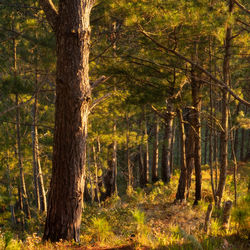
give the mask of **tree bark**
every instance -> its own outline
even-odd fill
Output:
[[[85,183],[86,149],[87,127],[91,96],[91,87],[89,83],[89,59],[90,37],[90,15],[94,1],[90,0],[60,0],[58,13],[50,0],[40,0],[41,5],[46,14],[48,20],[56,34],[57,55],[55,122],[52,171],[52,176],[48,201],[48,209],[43,239],[54,242],[62,239],[79,241],[80,231],[81,217],[83,205],[83,195]]]
[[[20,110],[18,106],[19,102],[19,98],[17,93],[16,96],[16,107],[17,105],[16,112],[16,123],[17,141],[17,148],[18,162],[20,178],[20,194],[22,198],[23,205],[21,205],[27,218],[30,219],[31,217],[29,204],[28,200],[28,196],[27,194],[25,181],[23,167],[23,162],[21,150],[21,145],[20,126]]]
[[[170,181],[171,175],[171,145],[173,133],[173,123],[174,117],[173,108],[171,104],[167,104],[167,111],[165,121],[165,131],[163,143],[162,148],[162,160],[161,169],[162,179],[164,183],[168,183]]]
[[[32,131],[32,137],[33,157],[33,165],[34,185],[34,190],[38,211],[47,211],[47,203],[44,185],[41,166],[39,152],[39,143],[38,138],[37,123],[38,103],[38,94],[37,92],[38,84],[37,63],[36,61],[35,85],[36,92],[33,106],[33,110],[32,114],[33,118]]]
[[[12,204],[12,200],[13,196],[12,191],[13,187],[12,186],[10,173],[9,162],[9,149],[7,152],[7,165],[6,163],[7,170],[7,174],[8,186],[9,198],[11,202],[10,203],[11,220],[13,226],[14,225],[16,224],[15,212],[15,209],[13,205]]]
[[[201,173],[201,121],[200,117],[201,105],[201,85],[199,80],[198,79],[198,75],[196,75],[200,73],[194,72],[198,69],[193,68],[191,74],[192,78],[191,82],[192,94],[192,100],[193,104],[192,117],[191,122],[192,120],[192,127],[194,131],[194,140],[195,144],[194,151],[194,155],[195,177],[195,198],[194,205],[197,205],[199,200],[201,200],[201,184],[202,180]]]
[[[143,110],[144,118],[144,137],[146,141],[145,142],[144,162],[144,176],[145,184],[149,183],[149,166],[150,168],[149,160],[149,148],[148,137],[148,133],[146,113],[145,109]]]
[[[218,188],[216,195],[216,202],[218,206],[220,206],[225,186],[227,173],[228,163],[228,135],[229,131],[228,127],[229,107],[228,100],[229,102],[229,97],[228,93],[225,88],[224,90],[223,88],[222,101],[222,121],[221,123],[223,130],[221,133],[221,155],[220,174]],[[231,38],[232,29],[229,23],[226,30],[225,47],[225,54],[223,64],[223,78],[225,84],[229,87],[230,77],[230,62]],[[229,0],[229,14],[231,14],[233,10],[233,1]]]
[[[159,155],[159,118],[157,114],[155,114],[155,123],[154,134],[155,138],[154,142],[153,155],[152,172],[152,182],[154,183],[158,181],[158,173]]]
[[[189,124],[188,129],[188,131],[186,141],[186,156],[187,174],[187,187],[186,198],[190,197],[189,196],[191,184],[192,178],[192,174],[194,167],[194,159],[195,141],[194,130]],[[189,118],[189,122],[191,123],[191,121]]]
[[[245,134],[245,130],[243,127],[241,130],[241,140],[240,155],[240,161],[244,161],[244,157],[245,145],[245,139],[246,141]]]
[[[187,171],[186,162],[185,143],[185,139],[186,141],[185,134],[184,123],[181,109],[178,109],[177,111],[179,119],[180,127],[180,133],[181,159],[181,173],[180,175],[178,187],[176,195],[176,200],[182,201],[186,199],[185,195],[187,180]]]
[[[207,164],[207,155],[208,149],[207,151],[208,145],[207,147],[208,143],[208,140],[209,142],[208,137],[208,133],[209,133],[208,129],[208,125],[206,123],[205,130],[205,139],[204,137],[205,142],[203,143],[205,143],[204,148],[204,163],[203,161],[204,165]]]
[[[25,181],[23,167],[23,163],[21,150],[21,146],[20,125],[20,114],[19,101],[19,97],[18,93],[15,94],[16,114],[16,131],[17,149],[17,153],[19,170],[20,176],[19,175],[20,181],[20,207],[23,211],[28,219],[30,219],[31,218],[29,205]],[[15,37],[13,40],[13,66],[15,82],[16,82],[17,74],[17,53],[16,51],[17,45]],[[13,29],[14,31],[14,26]]]
[[[206,214],[205,221],[204,229],[205,233],[208,233],[209,232],[210,224],[211,217],[213,209],[213,206],[211,202],[208,206]]]
[[[127,187],[129,191],[133,186],[133,171],[132,166],[130,160],[130,136],[129,119],[128,114],[126,114],[126,123],[127,127],[126,136],[126,156],[128,172],[128,185]]]

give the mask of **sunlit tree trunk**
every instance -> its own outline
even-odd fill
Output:
[[[90,15],[94,2],[93,0],[60,0],[58,12],[50,0],[40,0],[40,3],[46,15],[47,19],[56,35],[57,53],[56,90],[55,121],[52,171],[52,173],[48,202],[48,209],[43,239],[54,242],[62,239],[79,241],[82,210],[83,206],[83,197],[85,182],[86,150],[86,146],[88,115],[90,110],[91,94],[91,87],[89,81],[89,60],[90,38]]]
[[[47,211],[47,204],[45,191],[41,167],[40,158],[38,135],[37,124],[38,103],[38,92],[37,94],[38,88],[38,80],[37,69],[36,67],[35,82],[35,88],[36,92],[33,107],[32,114],[33,118],[32,131],[32,137],[33,157],[33,165],[34,185],[34,190],[38,211]],[[36,66],[37,68],[37,64],[36,62]]]
[[[229,106],[228,102],[229,100],[229,96],[228,92],[224,89],[223,88],[222,101],[222,123],[221,121],[223,131],[221,133],[221,145],[220,147],[221,151],[220,174],[218,188],[216,195],[217,199],[216,202],[218,206],[220,206],[226,182],[227,171],[228,165],[228,135],[229,131],[228,128]],[[230,25],[231,24],[228,24],[226,30],[226,34],[224,46],[225,46],[225,54],[223,64],[223,77],[224,83],[228,86],[229,86],[230,78],[230,57],[232,29]],[[228,1],[229,5],[229,13],[231,16],[233,9],[233,2],[234,1],[230,0]]]
[[[20,187],[20,198],[21,196],[20,203],[20,207],[23,211],[28,219],[32,218],[31,217],[29,204],[28,200],[28,196],[27,194],[25,181],[23,167],[23,162],[21,150],[21,145],[20,124],[20,114],[19,101],[19,97],[18,93],[15,94],[16,114],[16,131],[17,149],[18,165],[19,169]],[[17,45],[15,37],[13,40],[13,64],[14,76],[16,82],[17,76],[17,55],[16,51]]]

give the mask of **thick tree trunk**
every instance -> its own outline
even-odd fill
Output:
[[[54,242],[62,239],[79,241],[80,231],[81,217],[83,205],[83,196],[85,180],[86,150],[87,126],[91,95],[91,88],[89,82],[89,58],[90,36],[90,14],[93,3],[93,0],[60,0],[58,14],[50,0],[39,0],[42,6],[50,23],[56,34],[57,42],[57,62],[56,85],[56,102],[54,140],[53,155],[53,164],[52,175],[48,203],[48,209],[44,234],[43,239]]]
[[[176,200],[182,201],[186,199],[185,195],[187,178],[186,156],[185,149],[185,139],[186,141],[185,134],[184,123],[181,109],[178,109],[177,111],[179,119],[180,127],[180,135],[181,153],[181,173],[180,175],[178,187],[176,195]]]
[[[154,142],[153,155],[152,172],[152,181],[154,184],[157,180],[158,182],[158,172],[159,154],[159,118],[157,114],[155,114],[155,123],[154,134],[155,138]]]
[[[161,176],[164,183],[168,183],[170,181],[171,175],[171,145],[173,133],[173,122],[174,118],[173,109],[171,104],[168,104],[167,107],[167,111],[165,121],[165,131],[163,143],[162,148],[162,157],[161,172],[162,176]]]
[[[223,88],[222,105],[222,120],[221,124],[222,124],[223,131],[221,131],[221,147],[220,145],[221,152],[220,175],[217,193],[216,194],[216,202],[218,206],[220,206],[225,186],[227,173],[228,163],[228,132],[229,134],[228,128],[229,106],[228,101],[229,97],[228,92],[224,89]],[[225,53],[223,65],[223,77],[224,83],[228,86],[229,86],[230,78],[230,58],[231,40],[231,36],[232,30],[230,26],[229,24],[226,30],[225,47]],[[231,14],[233,9],[233,4],[232,0],[229,0],[229,14]]]

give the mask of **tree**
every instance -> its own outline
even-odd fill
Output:
[[[40,3],[53,30],[56,36],[57,54],[56,92],[54,142],[53,151],[52,176],[48,201],[48,209],[44,234],[43,239],[54,242],[62,239],[79,241],[81,217],[83,202],[84,182],[86,155],[86,145],[88,114],[90,110],[91,96],[91,87],[89,81],[89,58],[90,36],[90,15],[94,2],[93,0],[59,0],[58,11],[50,0],[40,0]]]

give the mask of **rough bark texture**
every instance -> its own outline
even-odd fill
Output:
[[[222,121],[221,123],[223,130],[221,133],[221,146],[220,144],[221,153],[220,174],[218,188],[216,195],[217,199],[216,202],[219,207],[221,202],[221,201],[223,194],[223,193],[225,186],[227,173],[228,163],[228,126],[229,110],[229,106],[228,102],[229,96],[228,92],[224,89],[223,88],[222,101]],[[223,77],[224,83],[228,86],[229,86],[230,78],[230,61],[231,37],[232,29],[229,24],[226,30],[226,32],[225,45],[224,43],[225,49],[225,54],[223,64]],[[231,14],[233,9],[233,5],[232,0],[229,0],[229,13]]]
[[[185,139],[186,141],[185,135],[184,124],[182,114],[182,112],[179,108],[177,111],[179,117],[180,127],[180,135],[181,153],[181,172],[179,180],[178,189],[176,195],[176,200],[182,201],[186,199],[185,195],[186,188],[187,174],[186,162],[185,143]]]
[[[81,217],[83,204],[83,198],[85,174],[87,125],[91,95],[91,88],[89,82],[89,64],[90,30],[90,24],[89,22],[91,9],[93,4],[93,0],[63,0],[59,1],[59,8],[58,15],[51,4],[49,7],[50,0],[44,1],[40,2],[47,16],[47,18],[56,33],[57,49],[56,97],[55,126],[54,134],[53,163],[52,175],[48,203],[48,209],[44,234],[43,239],[55,242],[61,239],[79,241]],[[57,14],[56,19],[52,16]]]

